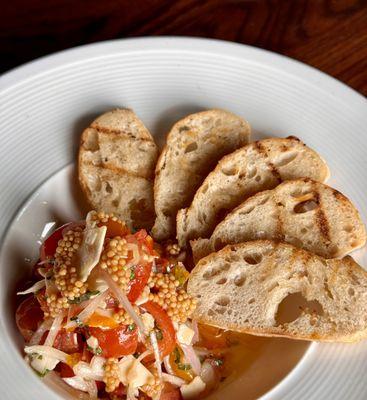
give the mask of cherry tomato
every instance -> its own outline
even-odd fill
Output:
[[[158,341],[158,345],[160,353],[161,358],[162,358],[170,354],[173,350],[176,342],[175,337],[175,331],[171,320],[163,308],[156,303],[151,301],[149,301],[141,305],[141,308],[152,315],[155,320],[155,324],[157,328],[161,331],[162,335],[162,339]],[[148,355],[147,359],[150,357]]]
[[[29,341],[33,334],[37,329],[39,325],[44,319],[44,314],[36,298],[32,295],[24,300],[18,307],[16,313],[16,323],[20,332],[26,341]]]
[[[103,357],[116,357],[116,358],[131,354],[132,354],[136,351],[138,340],[137,329],[130,330],[129,326],[124,325],[113,329],[89,328],[90,335],[96,337],[101,348]]]
[[[178,388],[167,382],[164,385],[161,395],[160,400],[182,400],[182,396],[180,391]]]
[[[111,219],[107,219],[109,220],[105,223],[99,223],[98,226],[105,226],[107,227],[106,238],[112,238],[118,236],[123,237],[131,232],[129,230],[125,224],[119,221],[115,221]]]
[[[73,332],[68,332],[63,329],[57,334],[53,347],[54,347],[64,352],[69,354],[71,353],[75,353],[81,351],[82,347],[82,342],[81,335],[77,333]]]
[[[151,263],[138,264],[134,269],[134,278],[129,281],[128,291],[127,296],[130,302],[134,303],[139,297],[143,291],[148,282],[152,267]]]
[[[61,240],[63,236],[63,233],[66,228],[73,229],[71,228],[82,227],[86,226],[84,222],[72,222],[63,225],[54,231],[43,243],[40,249],[40,257],[41,261],[48,261],[54,257],[59,240]],[[46,264],[46,267],[50,265]]]

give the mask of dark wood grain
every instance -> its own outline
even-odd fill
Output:
[[[152,35],[185,35],[224,39],[252,45],[274,51],[294,58],[316,67],[344,82],[367,96],[367,0],[184,0],[44,0],[9,0],[1,6],[0,51],[0,71],[4,71],[34,58],[60,50],[87,43],[116,38]]]

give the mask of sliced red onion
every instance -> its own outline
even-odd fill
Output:
[[[181,385],[186,384],[186,381],[172,374],[164,373],[162,373],[162,375],[163,381],[168,382],[178,387],[183,386]]]
[[[101,270],[101,275],[108,285],[110,289],[125,310],[130,316],[133,320],[139,330],[139,332],[145,339],[146,335],[145,327],[141,319],[137,314],[134,309],[132,305],[125,294],[118,285],[111,277],[107,272]]]
[[[192,320],[191,323],[191,327],[194,332],[194,335],[192,340],[192,344],[194,344],[198,342],[199,340],[199,333],[198,324],[196,320]]]
[[[58,333],[61,328],[61,325],[65,315],[65,313],[60,313],[53,321],[48,334],[43,345],[52,347]]]
[[[53,322],[51,318],[50,318],[43,321],[38,328],[34,333],[31,338],[28,344],[29,346],[38,345],[40,342],[45,332],[49,330],[51,327]]]
[[[65,363],[67,362],[68,354],[65,353],[59,350],[49,346],[39,345],[35,345],[33,346],[25,346],[24,350],[26,354],[30,354],[35,353],[40,355],[57,359]]]
[[[169,360],[169,356],[168,355],[163,358],[163,362],[166,370],[169,374],[174,375],[174,372],[172,368]]]
[[[200,375],[201,369],[201,365],[199,357],[197,355],[194,350],[192,346],[181,344],[181,347],[184,353],[186,361],[191,365],[193,371],[196,375]]]
[[[24,291],[18,292],[17,291],[17,295],[24,295],[32,293],[35,293],[42,289],[46,284],[45,279],[42,279],[31,286],[31,287]]]
[[[155,357],[155,365],[157,370],[158,376],[160,381],[162,381],[162,370],[161,361],[158,343],[155,331],[153,329],[149,334]]]
[[[92,299],[86,304],[88,304],[78,316],[79,322],[84,323],[92,316],[96,309],[100,306],[102,302],[104,302],[108,295],[108,291],[105,291],[105,292],[98,295]],[[66,327],[67,329],[77,327],[78,325],[76,321],[71,321],[70,319],[67,323]]]

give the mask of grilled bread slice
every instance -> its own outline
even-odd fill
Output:
[[[326,185],[306,178],[296,180],[286,181],[279,185],[275,189],[261,192],[249,198],[235,209],[217,226],[209,239],[199,239],[191,242],[195,262],[213,251],[218,251],[226,245],[259,239],[274,239],[283,241],[305,249],[326,258],[341,257],[355,249],[363,246],[366,241],[366,230],[358,212],[351,202],[339,192]]]
[[[176,236],[176,215],[178,210],[189,205],[196,191],[208,173],[216,164],[221,157],[248,143],[250,134],[250,127],[247,121],[229,112],[217,109],[192,114],[177,122],[172,128],[167,137],[167,142],[159,158],[156,168],[156,174],[154,186],[154,197],[156,218],[152,233],[156,240],[163,240]]]
[[[185,247],[190,239],[203,238],[208,238],[218,223],[223,219],[226,214],[241,203],[248,197],[260,191],[274,188],[280,183],[285,180],[307,177],[322,182],[328,178],[329,172],[327,165],[316,152],[309,148],[298,139],[294,137],[287,138],[271,138],[252,143],[222,158],[214,170],[209,174],[196,193],[189,208],[180,210],[177,215],[177,236],[180,246]]]
[[[350,257],[327,260],[291,245],[279,242],[258,240],[229,246],[200,260],[190,275],[188,283],[188,293],[199,301],[193,316],[198,322],[236,331],[263,336],[280,336],[296,339],[338,342],[354,342],[367,337],[367,273]]]
[[[154,222],[153,185],[154,170],[159,151],[151,135],[145,126],[130,109],[117,109],[106,113],[97,118],[82,134],[79,152],[79,182],[92,208],[97,210],[115,213],[124,220],[132,227],[139,228],[151,228]]]

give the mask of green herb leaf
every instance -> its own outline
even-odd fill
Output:
[[[128,325],[128,331],[134,331],[136,327],[135,323],[131,323],[133,324]]]
[[[136,275],[135,274],[135,268],[133,267],[132,266],[130,276],[130,280],[131,280],[135,279]]]
[[[177,364],[179,364],[181,360],[181,358],[179,350],[177,347],[175,347],[174,352],[175,360],[173,361]]]
[[[42,372],[40,372],[35,370],[36,374],[41,378],[43,378],[51,371],[48,369],[46,369]]]
[[[90,298],[99,294],[101,292],[97,290],[93,291],[88,291],[84,294],[83,295],[72,300],[68,300],[69,304],[79,304],[90,299]]]
[[[95,355],[99,355],[102,353],[102,349],[99,345],[97,348],[92,348],[91,346],[87,345],[87,349],[92,353]]]
[[[191,369],[191,365],[190,364],[186,364],[180,363],[176,366],[178,366],[178,369],[182,370],[187,371]]]
[[[221,359],[215,359],[214,362],[215,365],[218,366],[222,366],[223,364],[223,360]]]
[[[75,317],[71,317],[70,320],[75,322],[79,327],[83,327],[85,325],[80,321],[79,316],[73,316]]]
[[[161,340],[163,339],[163,335],[161,329],[160,329],[156,327],[155,330],[157,340]]]

